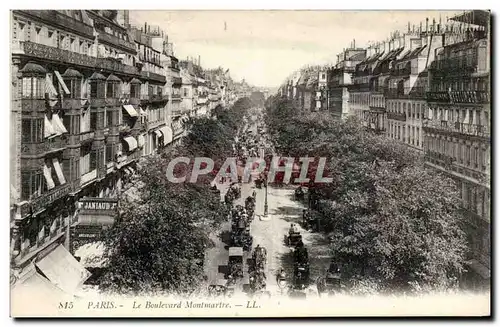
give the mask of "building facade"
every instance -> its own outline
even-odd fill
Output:
[[[469,259],[470,272],[489,284],[490,274],[490,221],[491,217],[490,162],[491,149],[490,142],[491,107],[490,98],[490,59],[489,14],[478,12],[476,26],[465,29],[453,30],[445,40],[445,45],[437,50],[436,57],[429,70],[429,91],[427,97],[429,108],[423,123],[424,137],[424,149],[426,165],[442,171],[456,180],[462,197],[463,207],[468,219],[465,229],[468,234],[470,248]],[[460,16],[454,19],[461,20]]]
[[[355,48],[354,46],[347,49],[337,56],[337,63],[334,68],[328,70],[327,81],[327,109],[336,119],[341,120],[346,119],[350,113],[349,104],[349,92],[348,87],[352,86],[352,78],[356,68],[356,65],[366,58],[366,50],[359,48]]]
[[[11,14],[12,31],[11,82],[11,164],[10,172],[11,194],[11,265],[14,277],[33,268],[33,264],[42,263],[47,256],[71,255],[74,232],[87,223],[98,226],[108,224],[110,220],[98,215],[84,217],[81,212],[114,204],[123,192],[141,157],[155,152],[172,141],[175,132],[183,131],[182,122],[173,118],[180,107],[182,81],[178,61],[168,49],[166,38],[158,28],[146,25],[140,28],[130,27],[127,11],[107,10],[14,10]],[[59,262],[50,263],[57,266],[63,263]]]

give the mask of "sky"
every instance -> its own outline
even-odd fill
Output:
[[[418,28],[421,23],[425,28],[425,18],[429,17],[429,25],[435,19],[438,24],[440,16],[443,23],[449,18],[460,12],[456,11],[282,11],[164,11],[147,11],[135,10],[130,12],[130,19],[132,24],[142,25],[146,22],[153,25],[158,25],[168,34],[169,42],[173,42],[175,55],[182,60],[188,57],[201,58],[201,65],[205,68],[227,67],[233,79],[239,81],[243,78],[252,85],[264,87],[277,87],[292,73],[304,65],[335,63],[336,55],[355,41],[356,47],[365,47],[369,41],[377,42],[385,40],[396,30],[403,32],[408,29],[408,22]]]

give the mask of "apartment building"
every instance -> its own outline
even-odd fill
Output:
[[[328,70],[327,77],[327,108],[335,118],[339,120],[347,118],[350,112],[349,105],[349,92],[348,87],[352,86],[352,78],[357,65],[366,58],[366,50],[361,48],[356,48],[354,41],[352,46],[341,53],[337,56],[337,62],[334,68]]]
[[[429,91],[427,95],[428,109],[423,123],[424,137],[424,149],[426,165],[442,171],[456,180],[461,192],[463,207],[468,219],[465,228],[468,234],[470,248],[469,261],[470,276],[476,285],[490,283],[490,221],[491,217],[490,160],[491,151],[490,128],[491,121],[490,82],[490,12],[476,10],[453,18],[452,21],[459,22],[444,38],[444,46],[436,50],[436,58],[429,70]]]

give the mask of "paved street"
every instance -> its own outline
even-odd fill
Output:
[[[234,202],[235,205],[240,204],[244,206],[244,200],[256,190],[256,215],[251,225],[251,234],[253,238],[253,249],[258,245],[266,248],[268,253],[266,269],[267,289],[272,294],[281,294],[275,279],[276,275],[280,268],[284,268],[291,284],[293,272],[292,248],[285,245],[283,235],[287,235],[291,223],[297,224],[305,245],[309,251],[311,275],[311,285],[310,290],[314,293],[316,289],[314,282],[326,269],[329,263],[328,244],[325,237],[320,234],[310,232],[301,228],[302,212],[305,208],[304,204],[294,200],[294,187],[289,186],[281,188],[268,187],[268,216],[264,218],[265,188],[257,189],[253,182],[241,184],[241,197]],[[216,246],[208,250],[205,260],[205,273],[208,278],[208,282],[211,283],[224,278],[223,270],[228,261],[228,248],[230,225],[229,219],[222,227],[222,233],[213,237]],[[227,185],[217,185],[224,195],[227,189]],[[255,124],[250,130],[257,132]],[[251,255],[246,253],[245,266],[247,257]],[[246,273],[248,267],[246,265],[244,269]]]

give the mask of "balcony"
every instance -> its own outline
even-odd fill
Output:
[[[139,54],[139,60],[143,61],[141,62],[146,62],[151,63],[158,66],[162,66],[159,59],[157,58],[152,57],[148,57],[146,58],[143,53]]]
[[[34,156],[38,157],[48,155],[46,154],[62,151],[64,150],[67,144],[67,140],[60,137],[56,137],[51,139],[47,139],[42,143],[28,143],[22,144],[21,149],[21,154],[23,157]]]
[[[453,103],[469,103],[482,104],[489,103],[490,101],[490,96],[489,92],[483,91],[451,91],[450,94],[450,102]]]
[[[178,101],[182,100],[182,98],[180,94],[173,93],[171,96],[172,100],[174,100]]]
[[[431,64],[430,72],[431,71],[433,75],[440,76],[463,75],[467,75],[478,72],[478,65],[477,54],[472,55],[465,55],[453,58],[449,58],[436,60]]]
[[[82,108],[86,101],[85,99],[66,98],[64,98],[62,102],[62,108],[65,109],[78,109]]]
[[[142,70],[144,71],[141,71],[141,77],[146,78],[150,80],[152,80],[163,83],[166,83],[166,76],[151,72],[146,71]]]
[[[82,175],[80,179],[80,185],[82,186],[87,184],[91,182],[97,178],[97,169],[95,169],[91,171]]]
[[[423,119],[423,129],[430,131],[435,131],[447,133],[453,133],[457,134],[473,136],[477,137],[490,138],[490,131],[489,126],[456,122],[443,121],[439,120]]]
[[[173,77],[172,80],[173,85],[180,86],[182,85],[182,78],[180,77]]]
[[[413,87],[413,88],[391,89],[386,89],[385,93],[384,94],[386,98],[395,99],[424,99],[426,95],[425,88],[423,87]]]
[[[387,119],[391,120],[404,121],[402,122],[406,121],[406,115],[407,114],[403,113],[387,112]]]
[[[101,42],[108,43],[109,45],[113,45],[130,52],[135,54],[136,52],[136,45],[133,43],[126,40],[120,38],[114,35],[107,33],[103,31],[98,31],[99,35],[98,36],[98,40]]]
[[[106,99],[102,98],[90,98],[90,103],[91,107],[102,107],[106,106]]]
[[[462,103],[479,104],[483,104],[490,103],[490,93],[485,91],[441,91],[439,92],[427,92],[427,101],[431,102],[450,103]]]
[[[79,35],[82,35],[88,38],[93,39],[93,27],[75,19],[74,18],[61,13],[55,10],[16,10],[13,12],[18,12],[29,15],[35,17],[44,21],[50,25],[56,25],[62,29],[66,31],[70,31]]]
[[[26,207],[29,211],[29,203],[31,204],[31,209],[34,214],[44,209],[49,205],[55,201],[67,195],[71,192],[71,186],[69,183],[65,183],[54,188],[46,193],[41,195],[35,199],[31,200]],[[24,211],[24,205],[22,211]]]
[[[454,161],[456,159],[452,157],[438,152],[429,151],[425,153],[424,157],[426,161],[433,163],[446,168],[448,169],[452,166]]]
[[[83,67],[94,70],[103,70],[120,74],[138,75],[139,71],[133,66],[126,65],[116,60],[108,58],[98,58],[79,53],[31,42],[19,42],[19,46],[24,55],[40,59],[41,60],[47,60],[59,63],[63,63]]]
[[[427,92],[426,94],[426,98],[428,102],[441,102],[448,103],[450,102],[450,98],[449,93],[445,91],[446,92]]]
[[[168,95],[165,95],[157,94],[155,95],[150,96],[150,102],[162,102],[170,100]]]
[[[95,136],[95,132],[93,131],[85,131],[80,133],[80,143],[88,142],[93,140]]]

